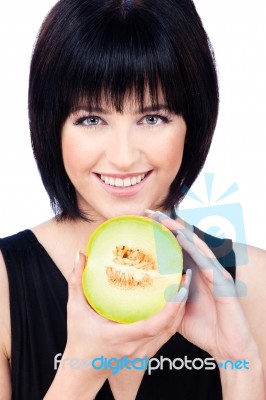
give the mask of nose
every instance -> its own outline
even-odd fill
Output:
[[[129,130],[131,129],[116,129],[111,135],[106,147],[106,157],[109,162],[117,171],[126,172],[130,171],[136,164],[139,158],[140,151],[137,139],[134,137],[134,133]]]

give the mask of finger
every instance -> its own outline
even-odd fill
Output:
[[[180,218],[174,219],[176,220],[171,219],[168,215],[159,211],[145,210],[146,214],[152,219],[160,223],[166,227],[177,237],[180,232],[188,239],[196,244],[200,251],[211,258],[215,258],[214,254],[211,251],[206,244],[206,243],[201,240],[194,232],[193,226],[187,223]]]
[[[195,291],[195,285],[197,286],[200,278],[203,278],[205,283],[215,298],[222,297],[235,297],[237,296],[233,278],[221,265],[216,258],[209,258],[201,253],[195,245],[187,240],[185,236],[179,235],[178,239],[185,252],[187,252],[189,256],[195,263],[193,268],[195,269],[195,265],[198,270],[198,277],[195,273],[195,278],[193,285],[193,291],[189,299],[197,298],[197,287]]]
[[[185,305],[188,297],[189,289],[190,278],[182,285],[179,290],[164,307],[161,311],[152,317],[148,320],[149,326],[148,335],[154,336],[159,335],[167,331],[171,335],[175,333],[180,322],[183,317],[184,313]]]
[[[218,261],[215,257],[213,253],[205,243],[199,238],[192,241],[185,236],[182,231],[178,231],[176,237],[178,241],[182,247],[189,255],[193,259],[197,265],[201,270],[211,270],[215,268],[223,275],[224,272],[227,272]]]
[[[78,252],[76,256],[74,267],[71,273],[68,278],[69,297],[76,296],[78,295],[83,297],[84,299],[84,296],[82,288],[82,274],[84,270],[86,262],[86,257],[83,253],[79,252]]]
[[[192,270],[188,268],[185,275],[183,275],[182,283],[177,293],[172,297],[170,301],[173,302],[179,302],[186,301],[188,297],[189,290],[192,277]]]
[[[188,224],[183,220],[179,219],[175,220],[172,219],[167,215],[159,211],[146,210],[146,213],[153,219],[167,227],[176,237],[181,245],[182,237],[185,237],[190,242],[197,247],[190,246],[191,251],[189,251],[184,247],[190,255],[193,250],[197,249],[204,256],[214,261],[217,267],[220,271],[224,271],[223,267],[219,263],[216,258],[214,254],[203,240],[200,239],[194,232],[192,226]],[[184,242],[187,243],[187,241]]]
[[[182,219],[173,220],[165,214],[158,211],[146,210],[146,214],[151,218],[162,224],[172,231],[182,248],[187,252],[201,272],[210,289],[214,291],[215,296],[219,297],[232,296],[236,296],[235,288],[234,288],[232,276],[226,271],[218,261],[213,253],[204,241],[203,241],[193,232],[193,227],[187,224]],[[192,269],[193,265],[191,265]]]
[[[192,272],[193,271],[189,270],[184,277],[181,285],[178,291],[164,307],[161,311],[156,314],[145,321],[140,321],[139,325],[141,330],[145,332],[144,322],[149,323],[147,334],[151,336],[155,336],[161,332],[171,329],[176,325],[175,321],[180,318],[180,314],[184,308],[188,297],[190,283],[191,281]]]
[[[148,217],[162,224],[166,227],[173,232],[177,230],[178,229],[184,229],[189,226],[189,225],[185,223],[185,221],[180,218],[178,218],[175,220],[171,219],[168,215],[160,211],[155,211],[146,209],[145,212]]]
[[[181,285],[176,297],[174,297],[165,305],[163,309],[153,316],[147,319],[130,324],[121,325],[117,333],[117,338],[127,336],[127,340],[133,342],[141,338],[143,342],[145,342],[156,336],[166,334],[167,337],[176,332],[176,322],[178,318],[180,320],[188,295],[192,271],[188,269],[188,272],[183,276]]]
[[[149,217],[155,221],[160,223],[170,230],[174,235],[175,236],[177,236],[180,231],[190,240],[193,241],[195,235],[193,230],[193,226],[187,223],[183,220],[180,218],[174,219],[176,220],[171,219],[168,215],[159,211],[155,211],[149,210],[146,209],[145,211],[148,217]]]

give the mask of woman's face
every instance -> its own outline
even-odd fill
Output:
[[[119,113],[107,107],[103,104],[101,109],[93,109],[89,111],[83,108],[70,115],[63,126],[62,135],[62,146],[63,158],[66,171],[76,190],[79,208],[90,216],[100,219],[107,219],[121,215],[143,215],[146,208],[158,209],[158,205],[163,201],[169,192],[169,188],[177,173],[181,164],[186,133],[186,125],[182,117],[170,113],[162,99],[158,110],[152,112],[150,100],[145,100],[145,108],[142,113],[138,108],[136,102],[128,99],[124,105],[123,113]]]

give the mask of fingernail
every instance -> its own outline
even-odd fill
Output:
[[[192,271],[191,269],[187,269],[186,272],[186,286],[188,287],[190,285],[192,276]]]
[[[161,223],[163,221],[171,220],[171,218],[166,214],[160,211],[154,211],[146,209],[147,213],[151,214],[153,220],[154,220]]]
[[[76,254],[75,262],[74,266],[74,270],[78,265],[80,260],[80,251],[78,250]]]
[[[184,300],[186,296],[188,291],[186,287],[182,287],[178,292],[178,293],[175,294],[171,300],[172,301],[176,302],[180,302]]]
[[[189,277],[193,276],[192,275],[192,268],[191,270],[190,268],[186,270],[186,275]]]
[[[150,217],[155,221],[160,223],[162,218],[162,216],[160,212],[159,211],[155,211],[147,209],[144,211],[148,214],[150,214]]]

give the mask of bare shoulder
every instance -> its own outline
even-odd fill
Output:
[[[236,256],[236,287],[239,300],[243,308],[245,314],[248,320],[254,337],[258,345],[258,346],[266,370],[266,321],[265,317],[266,313],[266,290],[265,286],[266,278],[266,251],[255,247],[235,243],[234,248]]]
[[[8,280],[6,268],[1,251],[0,252],[0,376],[1,398],[7,399],[7,400],[11,398],[10,368],[9,365],[11,350],[11,333],[10,318],[9,297],[9,293]]]

